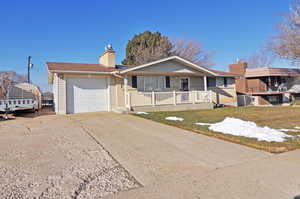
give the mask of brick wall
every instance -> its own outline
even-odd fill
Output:
[[[246,71],[247,67],[247,63],[245,62],[240,61],[234,64],[230,64],[229,67],[229,72],[235,74],[240,75],[244,75]]]

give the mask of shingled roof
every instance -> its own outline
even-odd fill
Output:
[[[47,62],[48,71],[51,72],[80,72],[85,73],[83,72],[89,73],[91,72],[108,73],[116,71],[121,71],[131,70],[141,66],[133,67],[121,65],[116,65],[116,67],[108,67],[104,65],[100,64],[93,64],[77,63],[57,62]],[[207,72],[217,76],[226,77],[231,77],[238,76],[232,73],[219,71],[220,70],[215,70],[208,68],[200,66],[193,64],[197,67],[207,71]],[[166,60],[176,59],[180,59],[187,62],[187,61],[183,59],[176,56],[175,56],[163,59],[157,61],[155,62]],[[150,65],[153,63],[149,63],[145,65]]]
[[[99,64],[94,64],[76,63],[57,62],[47,62],[48,69],[50,72],[55,71],[60,71],[65,72],[70,71],[75,72],[73,71],[84,72],[112,72],[117,70],[119,70],[113,67],[109,67]]]
[[[300,69],[290,68],[270,68],[266,67],[264,68],[258,68],[250,69],[246,69],[245,77],[255,77],[272,76],[300,76]]]

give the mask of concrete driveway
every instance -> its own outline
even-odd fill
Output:
[[[13,199],[18,198],[98,198],[110,194],[139,187],[141,185],[118,162],[108,152],[85,131],[84,127],[65,116],[45,116],[34,118],[19,118],[9,121],[0,121],[0,198],[3,199],[9,198]]]
[[[108,198],[293,198],[300,195],[300,150],[279,155],[275,155],[236,144],[231,143],[172,127],[129,115],[101,114],[83,116],[73,116],[72,118],[81,122],[101,144],[144,186],[143,187],[111,196]]]
[[[97,113],[62,116],[45,116],[32,119],[22,119],[0,123],[0,178],[6,180],[0,180],[0,198],[12,198],[19,194],[23,197],[27,196],[31,197],[35,196],[43,198],[96,198],[100,197],[111,198],[247,198],[293,198],[300,195],[300,151],[294,151],[279,155],[274,155],[246,147],[161,124],[133,116],[108,113]]]

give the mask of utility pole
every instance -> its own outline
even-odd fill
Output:
[[[30,69],[32,68],[32,64],[31,61],[32,57],[30,56],[28,56],[28,74],[27,72],[28,79],[28,83],[30,83]]]

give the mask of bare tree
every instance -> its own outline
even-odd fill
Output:
[[[293,5],[290,7],[290,11],[284,16],[282,21],[279,25],[278,28],[279,30],[278,35],[274,36],[276,37],[271,38],[270,46],[273,52],[280,57],[289,60],[293,63],[295,64],[299,64],[300,62],[300,0],[295,0]]]
[[[16,72],[11,71],[7,71],[5,72],[0,72],[0,98],[6,98],[8,94],[9,89],[14,83],[18,83],[25,82],[26,80],[26,75],[21,75],[16,73]]]
[[[172,54],[183,58],[197,64],[201,66],[207,67],[211,67],[214,65],[211,58],[212,58],[212,55],[206,51],[204,50],[203,46],[199,42],[192,40],[183,39],[179,39],[172,42],[173,43]]]
[[[249,57],[241,60],[247,62],[249,68],[254,68],[267,67],[271,67],[273,63],[275,58],[274,57],[272,53],[271,53],[266,49],[261,49],[260,51]]]

